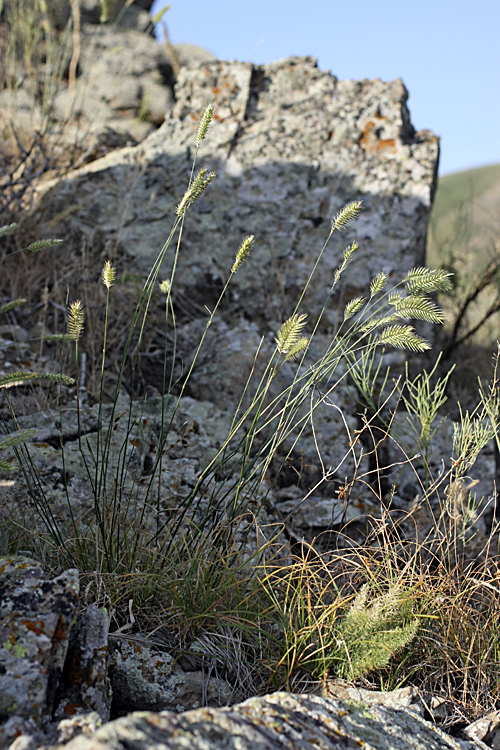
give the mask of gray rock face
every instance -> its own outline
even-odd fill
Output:
[[[329,73],[319,71],[313,58],[292,58],[265,66],[242,63],[213,62],[182,71],[176,86],[176,105],[161,128],[136,148],[120,150],[79,170],[44,195],[46,221],[55,218],[63,205],[76,207],[64,229],[67,233],[101,231],[123,249],[143,271],[149,268],[165,240],[173,211],[187,185],[198,118],[208,100],[216,100],[215,119],[199,162],[220,175],[188,215],[176,284],[195,302],[200,302],[226,278],[239,243],[247,233],[257,235],[252,261],[236,279],[232,294],[233,309],[256,321],[280,320],[297,298],[328,232],[330,219],[348,200],[363,199],[365,209],[359,222],[344,234],[344,242],[357,238],[361,244],[355,279],[349,280],[348,298],[367,286],[372,276],[384,268],[395,278],[424,261],[426,225],[433,195],[438,155],[438,139],[427,131],[414,133],[406,106],[407,93],[401,81],[339,81]],[[343,247],[327,251],[306,303],[312,315],[322,307]],[[335,325],[338,298],[328,305],[327,323]],[[124,216],[116,206],[128,206]]]
[[[222,749],[247,750],[294,750],[299,747],[303,750],[339,750],[343,748],[364,748],[368,750],[477,750],[488,747],[480,741],[455,740],[411,711],[396,710],[380,705],[369,705],[355,702],[345,703],[331,699],[312,696],[275,693],[261,698],[254,698],[229,709],[199,709],[178,715],[167,712],[157,713],[136,713],[110,723],[98,730],[90,737],[77,737],[66,745],[67,750],[122,750],[126,748],[137,748],[178,750],[188,747],[194,750]]]
[[[0,558],[0,597],[2,616],[0,633],[0,747],[8,746],[19,734],[36,734],[52,716],[56,698],[56,693],[66,656],[71,625],[76,614],[79,586],[77,570],[69,570],[52,580],[47,579],[42,569],[31,560],[23,558]]]
[[[241,325],[243,337],[255,340],[278,327],[293,310],[328,233],[332,216],[349,200],[362,199],[365,207],[360,219],[325,252],[302,305],[312,318],[327,304],[319,334],[330,340],[346,301],[366,290],[373,276],[385,269],[394,282],[412,267],[424,264],[426,227],[433,194],[438,156],[438,139],[427,131],[414,133],[406,106],[407,93],[401,81],[339,81],[329,73],[319,71],[313,58],[292,58],[262,67],[246,63],[212,62],[195,69],[183,69],[176,86],[176,105],[161,128],[136,147],[116,151],[72,173],[65,181],[45,190],[40,218],[54,229],[59,220],[63,236],[101,236],[131,259],[133,266],[146,274],[167,237],[173,213],[188,183],[198,118],[208,100],[216,100],[216,116],[198,162],[219,175],[187,215],[174,289],[191,324],[181,331],[184,340],[216,301],[241,240],[249,233],[257,236],[251,259],[235,278],[228,295],[229,308],[219,330],[213,329],[211,360],[219,373],[224,368],[229,376],[224,388],[230,392],[234,386],[227,358],[232,358]],[[345,244],[355,239],[360,243],[355,269],[332,297],[328,294]],[[207,380],[207,365],[196,370],[200,389]],[[174,250],[167,254],[164,274],[168,275]],[[251,362],[255,349],[252,344],[247,354]],[[248,320],[257,328],[249,332]]]
[[[231,689],[225,681],[215,676],[209,677],[201,671],[194,671],[187,674],[178,666],[174,658],[168,654],[133,642],[122,641],[112,652],[110,663],[110,670],[113,686],[113,708],[115,716],[139,710],[170,710],[178,712],[190,707],[205,705],[216,707],[230,704],[232,693]]]
[[[109,721],[112,692],[107,670],[108,652],[108,616],[105,610],[100,610],[94,605],[90,605],[84,612],[80,613],[72,631],[66,662],[59,689],[58,704],[54,713],[56,718],[63,719],[68,716],[83,712],[93,711],[104,721]]]

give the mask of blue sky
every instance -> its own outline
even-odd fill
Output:
[[[500,0],[421,0],[411,3],[400,0],[302,0],[169,0],[171,7],[164,16],[172,42],[187,42],[205,47],[219,58],[244,60],[262,64],[291,55],[312,55],[318,58],[319,67],[343,79],[380,78],[387,80],[402,78],[410,93],[409,104],[412,121],[416,129],[427,128],[441,136],[440,175],[500,162]],[[167,4],[167,0],[155,0],[153,14]]]

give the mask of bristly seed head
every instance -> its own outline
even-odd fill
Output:
[[[309,343],[309,339],[306,337],[300,337],[296,342],[290,349],[286,355],[285,360],[288,361],[292,361],[296,360],[299,356],[307,347]]]
[[[199,147],[200,143],[205,137],[209,126],[213,118],[215,102],[211,102],[213,103],[208,104],[205,109],[199,123],[196,139],[196,147]]]
[[[276,342],[278,351],[282,354],[289,354],[298,342],[307,317],[307,314],[294,314],[282,325],[275,341]]]
[[[362,208],[362,201],[356,200],[343,207],[337,214],[335,218],[332,222],[332,231],[336,229],[340,231],[341,229],[349,224],[351,220],[355,219],[357,215]]]
[[[29,252],[37,252],[44,249],[60,244],[64,241],[61,239],[47,239],[43,240],[39,240],[32,243],[24,249]]]
[[[111,260],[106,260],[102,272],[101,277],[103,284],[107,287],[108,291],[113,284],[115,280],[116,274],[116,269],[111,264]]]
[[[241,265],[247,259],[251,249],[254,239],[254,235],[248,235],[242,243],[235,257],[235,260],[231,269],[231,273],[235,273]]]
[[[84,323],[84,314],[82,302],[78,300],[70,304],[67,316],[67,325],[68,335],[76,342],[78,341],[83,331]]]
[[[370,298],[372,298],[378,294],[382,291],[388,278],[388,274],[384,272],[380,272],[372,281],[370,287]]]
[[[176,214],[180,217],[184,215],[187,209],[192,203],[198,199],[212,180],[216,176],[216,172],[210,172],[206,178],[205,176],[207,171],[206,168],[202,168],[189,188],[188,188],[176,209]]]

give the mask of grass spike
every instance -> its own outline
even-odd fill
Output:
[[[83,332],[84,324],[84,314],[82,302],[78,300],[70,304],[67,315],[67,331],[72,340],[77,342]]]
[[[388,276],[386,272],[380,272],[372,281],[370,287],[370,298],[372,298],[376,295],[382,291],[386,283]]]
[[[430,349],[431,347],[427,341],[416,334],[412,326],[395,325],[389,326],[381,333],[379,339],[379,343],[383,345],[401,349],[407,349],[416,352],[422,352]]]
[[[111,264],[111,260],[106,260],[101,274],[101,278],[103,283],[106,287],[109,290],[114,283],[116,275],[116,270]]]
[[[18,227],[19,225],[16,223],[11,223],[11,224],[0,227],[0,237],[13,233]]]
[[[206,136],[209,127],[212,121],[214,113],[215,101],[206,106],[199,123],[196,139],[196,147],[198,148],[202,141]]]
[[[336,230],[341,231],[344,227],[348,226],[351,221],[355,219],[362,208],[362,201],[356,200],[351,202],[338,211],[332,223],[332,231]]]
[[[275,341],[276,342],[278,351],[282,354],[288,354],[297,343],[299,339],[307,317],[307,314],[294,314],[282,325]]]
[[[254,240],[254,235],[249,235],[243,241],[239,249],[236,254],[234,263],[231,269],[231,273],[235,273],[248,257]]]
[[[366,300],[363,296],[358,296],[349,301],[346,306],[344,310],[344,320],[348,320],[358,312],[363,306]]]
[[[63,243],[63,239],[42,239],[44,240],[39,240],[32,243],[24,249],[28,252],[38,252],[43,249],[49,248]]]
[[[284,361],[295,361],[299,356],[307,347],[309,343],[309,339],[306,337],[300,337],[291,347],[287,353]]]
[[[401,318],[409,318],[421,320],[438,324],[442,324],[445,319],[444,315],[440,307],[424,296],[412,296],[414,295],[396,301],[394,305],[394,311],[397,316]]]
[[[450,279],[452,274],[442,269],[432,270],[425,267],[411,269],[401,283],[405,284],[407,293],[413,295],[425,293],[431,293],[437,291],[449,291],[451,287]]]

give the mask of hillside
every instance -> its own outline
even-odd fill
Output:
[[[453,244],[455,252],[460,254],[461,250],[477,248],[482,259],[487,253],[487,245],[491,246],[493,234],[497,234],[500,223],[500,164],[497,164],[447,175],[439,179],[435,200],[430,219],[427,252],[427,260],[430,265],[438,265],[443,262],[443,252]]]

